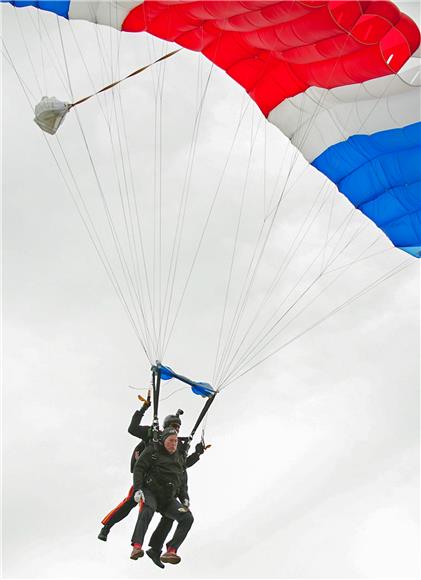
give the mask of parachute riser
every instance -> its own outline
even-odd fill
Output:
[[[157,361],[156,365],[151,368],[152,374],[153,403],[153,414],[152,435],[152,439],[154,444],[158,444],[159,434],[159,420],[158,415],[161,378],[159,366],[159,362]]]
[[[190,434],[188,438],[187,444],[186,447],[188,451],[195,434],[197,430],[207,413],[215,398],[217,393],[215,392],[212,396],[208,398]]]

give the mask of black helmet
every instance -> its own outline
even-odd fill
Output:
[[[180,418],[177,413],[176,415],[169,415],[165,417],[163,424],[163,428],[165,429],[170,426],[173,425],[177,425],[181,426],[181,422]]]

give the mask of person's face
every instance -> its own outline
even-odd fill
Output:
[[[178,439],[176,435],[174,434],[175,435],[171,435],[164,440],[164,446],[168,453],[172,454],[176,451],[178,442]]]

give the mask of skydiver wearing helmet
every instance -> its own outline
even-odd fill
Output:
[[[167,544],[167,552],[160,557],[161,562],[176,564],[181,561],[177,551],[187,535],[193,523],[193,517],[189,509],[189,498],[186,484],[184,452],[180,450],[179,445],[178,430],[170,426],[163,430],[157,447],[148,446],[140,456],[134,468],[133,476],[134,500],[142,503],[132,540],[133,549],[130,558],[136,560],[144,555],[142,547],[145,535],[153,515],[157,511],[170,520],[176,520],[178,524],[173,537]]]
[[[136,462],[140,455],[152,439],[152,427],[140,425],[145,413],[151,405],[149,396],[144,402],[140,410],[136,410],[132,418],[128,428],[128,432],[141,440],[133,451],[130,464],[130,470],[132,474]],[[103,518],[102,522],[103,526],[99,533],[98,538],[103,541],[107,541],[108,535],[113,525],[124,519],[137,504],[134,499],[133,486],[131,486],[127,495],[116,507]],[[158,567],[164,567],[160,560],[160,556],[163,544],[172,527],[173,520],[167,518],[163,516],[151,538],[150,543],[150,550],[147,551],[148,555]],[[180,409],[176,414],[165,417],[164,422],[164,428],[173,425],[178,434],[181,424],[180,416],[183,412]],[[202,445],[198,444],[195,451],[185,459],[185,467],[189,467],[193,465],[200,459],[200,455],[205,451]],[[187,451],[186,446],[187,438],[179,438],[180,445],[185,454]]]

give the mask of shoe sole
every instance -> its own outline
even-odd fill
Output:
[[[181,560],[181,558],[179,556],[175,555],[171,556],[162,556],[161,558],[161,562],[165,563],[174,564],[178,564]]]
[[[105,542],[107,541],[107,537],[102,537],[99,535],[98,534],[98,539]]]
[[[137,554],[133,555],[134,554],[130,555],[130,559],[135,560],[136,560],[144,556],[144,554],[143,550]]]

